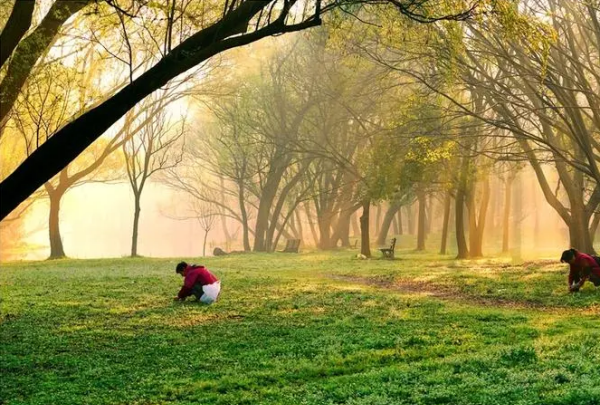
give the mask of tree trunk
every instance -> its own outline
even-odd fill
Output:
[[[380,231],[378,235],[377,243],[380,247],[386,245],[388,234],[389,229],[392,222],[395,217],[397,212],[400,210],[401,206],[399,202],[392,202],[389,206],[384,216]]]
[[[278,224],[277,226],[277,230],[276,234],[272,243],[272,247],[271,252],[275,251],[279,243],[280,238],[283,237],[287,239],[295,239],[294,235],[285,229],[285,226],[282,227],[282,226]]]
[[[377,236],[380,232],[381,217],[382,209],[381,204],[378,204],[376,207],[375,226],[375,233]]]
[[[518,174],[515,179],[515,194],[513,200],[513,239],[512,256],[513,264],[518,264],[522,263],[522,237],[521,233],[522,217],[522,180],[520,175]]]
[[[231,250],[231,246],[232,238],[227,226],[227,217],[224,215],[220,215],[221,223],[222,223],[222,227],[226,241],[226,249],[227,251]],[[220,192],[221,204],[225,205],[225,194],[224,192],[225,188],[225,184],[223,176],[219,176],[220,184],[221,188]],[[176,3],[174,1],[173,5]]]
[[[132,238],[131,253],[131,257],[138,257],[138,239],[139,221],[141,210],[141,206],[140,202],[141,198],[141,193],[134,193],[134,214],[133,225]]]
[[[203,251],[202,256],[206,256],[206,250],[207,238],[209,231],[210,230],[205,229],[203,244]]]
[[[425,235],[430,234],[433,226],[433,217],[435,205],[435,200],[431,194],[430,197],[426,199],[425,223]]]
[[[319,249],[326,250],[333,248],[332,244],[331,231],[331,213],[327,212],[328,213],[323,213],[319,216],[318,220],[318,224],[319,234],[320,235],[318,247]]]
[[[311,232],[315,245],[316,246],[320,245],[319,244],[319,239],[314,222],[313,222],[309,204],[307,201],[304,205],[304,207]]]
[[[249,237],[250,229],[248,221],[248,215],[246,210],[245,201],[244,194],[245,196],[245,186],[242,180],[241,182],[238,182],[238,203],[240,210],[242,226],[242,230],[243,246],[245,252],[251,251],[251,249]]]
[[[292,235],[294,239],[300,239],[302,238],[298,236],[298,231],[296,227],[296,216],[293,212],[287,224],[287,226],[289,230],[288,232]],[[275,246],[277,245],[277,241],[274,242]]]
[[[259,204],[256,220],[254,236],[255,237],[253,250],[257,252],[265,252],[269,250],[269,230],[271,210],[285,169],[284,165],[279,165],[273,164],[277,166],[272,168],[270,172],[269,172],[267,180],[261,194]],[[271,221],[276,221],[276,218],[272,218]]]
[[[11,54],[30,27],[35,5],[35,1],[31,1],[17,0],[14,4],[9,18],[0,34],[0,67],[2,67]]]
[[[398,212],[397,216],[398,222],[398,230],[397,234],[401,236],[403,235],[403,228],[402,213],[402,209],[399,209]]]
[[[223,231],[224,232],[225,240],[226,251],[230,251],[231,249],[232,243],[232,239],[233,239],[228,229],[227,224],[227,217],[224,215],[220,215],[221,222]]]
[[[273,252],[276,248],[276,243],[274,243],[275,234],[278,226],[282,225],[282,226],[281,231],[283,231],[292,213],[290,212],[284,216],[282,224],[280,224],[283,209],[288,196],[307,170],[307,166],[303,165],[301,169],[284,185],[273,200],[272,207],[270,211],[270,223],[266,232],[265,246],[267,252]],[[280,182],[279,180],[276,184],[277,189],[279,189]],[[283,175],[284,170],[280,170],[279,173]],[[297,207],[298,202],[294,203]]]
[[[590,239],[593,247],[593,245],[598,232],[600,221],[600,213],[596,212],[595,211],[590,227]]]
[[[465,233],[464,202],[465,199],[463,191],[459,190],[458,189],[457,194],[455,209],[455,219],[456,237],[458,253],[457,255],[457,259],[465,259],[469,257],[469,253],[467,245]]]
[[[341,246],[346,248],[350,247],[350,242],[349,237],[352,212],[343,209],[339,216],[338,220],[335,227],[332,238],[332,244],[337,247],[337,242],[340,241]]]
[[[503,222],[502,252],[503,253],[508,253],[509,251],[510,220],[512,199],[512,191],[514,176],[507,176],[505,183]]]
[[[363,209],[362,217],[360,217],[361,239],[361,254],[368,258],[372,257],[371,256],[370,246],[369,223],[370,200],[365,200],[362,205]]]
[[[296,235],[297,239],[303,239],[303,229],[301,216],[300,211],[301,210],[297,209],[295,211],[294,209],[295,220],[297,231]]]
[[[534,249],[537,250],[542,246],[541,243],[540,220],[540,216],[541,206],[538,198],[538,194],[534,192],[536,185],[535,179],[532,179],[532,183],[529,192],[532,193],[531,200],[533,201],[534,217],[534,232],[533,236],[534,242]],[[593,238],[592,243],[593,245]]]
[[[398,215],[395,215],[392,221],[393,230],[393,234],[396,235],[400,235],[400,232],[398,224]],[[400,211],[401,210],[397,211],[400,212]]]
[[[413,203],[406,205],[406,213],[408,229],[408,234],[410,235],[414,235],[414,228],[413,211],[412,209]]]
[[[426,219],[427,201],[425,192],[422,190],[417,190],[418,208],[418,218],[417,241],[417,246],[416,250],[421,251],[425,250],[426,226]]]
[[[358,214],[356,212],[352,214],[351,219],[351,224],[353,235],[353,236],[357,237],[361,234],[360,230],[360,226],[357,219],[358,218]]]
[[[469,212],[469,218],[470,230],[469,234],[470,250],[470,257],[483,257],[483,239],[490,193],[490,188],[489,181],[486,177],[481,183],[482,188],[481,199],[478,206],[477,202],[473,196],[470,197]]]
[[[590,254],[596,254],[592,244],[592,240],[590,236],[589,227],[589,217],[586,213],[583,204],[574,206],[573,201],[570,202],[572,203],[571,210],[571,221],[569,225],[569,234],[571,247],[583,252]]]
[[[444,202],[444,212],[442,228],[442,234],[440,250],[440,255],[445,255],[447,252],[447,243],[448,235],[449,223],[451,204],[452,197],[451,196],[451,192],[447,190]]]
[[[49,225],[50,254],[49,259],[58,259],[66,257],[63,246],[60,230],[60,222],[59,217],[61,200],[65,192],[59,189],[48,193],[50,200]]]
[[[465,221],[464,212],[467,188],[467,183],[469,164],[468,157],[463,157],[462,159],[459,183],[456,194],[455,211],[455,224],[458,255],[457,253],[457,259],[465,259],[469,257],[469,252],[466,241],[465,232]]]

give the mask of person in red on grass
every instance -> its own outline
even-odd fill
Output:
[[[563,263],[568,263],[570,267],[570,271],[568,276],[569,290],[571,292],[577,292],[584,284],[588,280],[593,283],[596,287],[600,286],[600,265],[594,257],[580,252],[575,249],[570,249],[563,252],[560,261]]]
[[[179,262],[176,267],[176,273],[180,274],[184,279],[184,283],[175,300],[178,301],[184,301],[188,296],[193,295],[202,303],[211,304],[217,300],[220,292],[220,282],[216,276],[203,266],[189,265],[185,262]]]

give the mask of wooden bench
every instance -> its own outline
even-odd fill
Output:
[[[301,240],[299,239],[288,239],[286,243],[286,245],[284,249],[279,252],[290,253],[298,253],[298,251],[300,244]]]
[[[382,248],[378,249],[382,252],[384,258],[387,258],[394,259],[394,251],[396,242],[396,238],[392,238],[394,239],[391,239],[391,244],[389,248]]]

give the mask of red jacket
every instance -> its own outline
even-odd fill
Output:
[[[212,284],[218,281],[217,277],[208,270],[204,266],[188,265],[183,272],[184,280],[184,284],[178,294],[178,298],[182,299],[190,295],[191,295],[193,287],[198,283],[202,286]]]
[[[572,263],[570,263],[570,270],[568,278],[569,285],[572,285],[574,277],[579,274],[580,280],[580,286],[582,286],[589,277],[593,274],[598,277],[600,277],[600,266],[593,257],[584,253],[576,252],[575,257],[575,261]]]

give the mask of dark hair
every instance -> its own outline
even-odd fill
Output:
[[[575,249],[564,250],[561,256],[560,261],[562,263],[566,262],[570,262],[575,256],[577,252],[577,250]]]
[[[176,273],[182,273],[188,265],[186,262],[182,261],[176,265]]]

